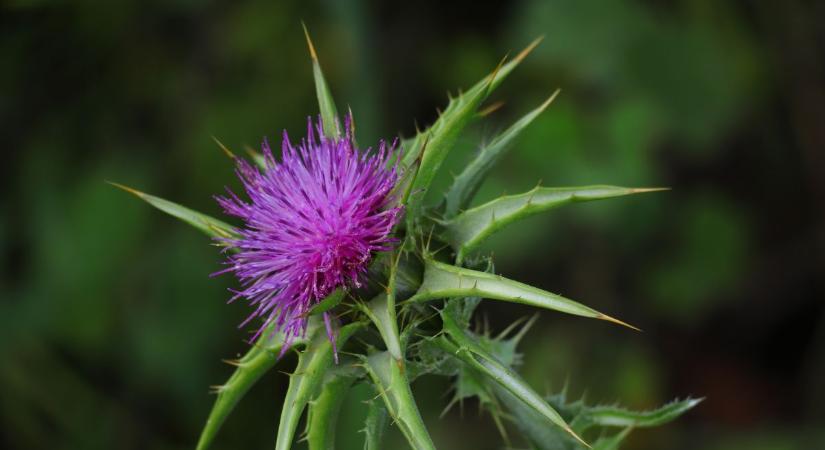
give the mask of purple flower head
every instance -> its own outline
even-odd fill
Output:
[[[240,326],[259,316],[264,322],[255,337],[271,324],[286,335],[285,350],[293,338],[305,333],[308,313],[315,304],[339,287],[359,287],[364,280],[368,264],[375,252],[390,250],[394,241],[390,235],[402,212],[392,193],[398,179],[398,160],[393,158],[393,146],[380,141],[377,152],[361,151],[354,144],[352,121],[349,116],[345,122],[343,137],[331,139],[324,136],[321,125],[308,120],[307,138],[293,146],[284,130],[281,162],[276,161],[265,139],[262,145],[266,168],[261,169],[238,157],[236,171],[250,201],[243,201],[227,187],[228,196],[215,198],[226,213],[241,218],[244,223],[239,238],[222,240],[230,250],[226,269],[217,273],[234,272],[242,288],[234,291],[231,301],[243,297],[256,309]],[[334,344],[329,314],[324,312],[327,333]]]

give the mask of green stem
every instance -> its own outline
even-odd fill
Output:
[[[376,326],[389,352],[395,360],[403,361],[404,356],[400,341],[399,333],[394,305],[391,300],[393,296],[381,293],[367,305],[365,312],[370,319]]]
[[[388,412],[383,403],[378,403],[376,398],[368,402],[368,409],[365,427],[363,430],[365,434],[364,450],[380,450],[383,435],[389,423],[389,417]]]
[[[345,397],[355,379],[354,373],[345,373],[341,371],[330,371],[325,378],[319,396],[310,404],[309,417],[307,423],[307,442],[310,450],[332,450],[335,446],[335,431],[338,417]]]
[[[323,331],[319,329],[305,351],[299,355],[298,363],[294,373],[290,376],[290,380],[286,395],[283,403],[276,440],[276,450],[289,450],[300,418],[306,406],[318,390],[332,363],[333,357],[332,345]],[[345,326],[340,329],[337,340],[339,348],[343,347],[349,338],[365,324],[362,322],[355,322]]]
[[[399,334],[395,303],[395,282],[398,260],[395,261],[390,270],[387,293],[381,294],[371,301],[364,310],[377,327],[388,350],[371,356],[367,360],[367,368],[387,406],[388,411],[393,416],[412,447],[416,450],[435,450],[434,445],[424,424],[412,394],[407,376],[404,352]]]
[[[412,394],[406,374],[405,366],[403,360],[395,360],[389,352],[382,352],[370,356],[367,360],[367,368],[380,394],[384,399],[387,408],[411,446],[415,450],[435,450],[435,447],[424,424]]]
[[[216,388],[218,395],[196,446],[196,450],[206,450],[211,444],[222,425],[237,404],[254,384],[268,371],[276,364],[284,344],[283,335],[279,333],[273,336],[273,324],[261,333],[261,337],[257,341],[242,358],[236,361],[226,361],[238,367],[226,383]],[[308,340],[301,337],[292,342],[292,348],[304,347]],[[311,319],[307,333],[312,335],[318,327],[317,320]]]

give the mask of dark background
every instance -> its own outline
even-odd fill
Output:
[[[456,171],[478,144],[542,102],[558,86],[563,94],[527,131],[481,192],[481,200],[544,185],[608,184],[673,187],[669,192],[569,207],[525,221],[497,235],[489,245],[501,273],[568,296],[644,328],[640,335],[600,322],[545,312],[523,343],[525,376],[535,387],[557,392],[568,381],[572,394],[647,409],[676,397],[703,396],[708,400],[680,420],[660,429],[635,431],[627,449],[825,449],[825,316],[823,306],[825,171],[825,7],[822,2],[648,1],[383,2],[349,1],[304,2],[84,1],[5,1],[0,12],[0,127],[2,134],[0,230],[0,448],[99,449],[192,448],[212,402],[207,386],[223,382],[232,370],[219,360],[245,351],[247,331],[235,328],[248,311],[244,303],[225,304],[232,277],[207,278],[220,265],[216,249],[199,233],[104,183],[115,180],[215,215],[220,213],[210,196],[235,183],[231,164],[210,139],[213,134],[235,150],[287,129],[297,138],[317,108],[301,20],[308,24],[339,107],[352,106],[361,143],[414,131],[414,122],[430,124],[450,91],[466,88],[540,34],[546,39],[492,97],[506,106],[470,130],[444,169]],[[448,399],[446,381],[426,377],[413,386],[435,441],[445,448],[501,449],[492,420],[472,403],[437,418]],[[216,448],[270,448],[287,376],[273,372],[245,398],[219,435]],[[360,448],[363,389],[349,400],[341,424],[342,448]],[[535,310],[487,302],[480,313],[496,330]],[[289,371],[295,360],[290,355],[278,368]]]

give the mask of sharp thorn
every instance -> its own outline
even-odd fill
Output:
[[[642,332],[642,330],[641,329],[607,315],[600,313],[599,314],[596,318],[610,322],[632,329],[636,331]]]
[[[213,140],[229,158],[235,160],[236,156],[219,140],[215,136],[211,136]]]
[[[129,187],[122,184],[106,180],[103,180],[107,183],[134,195],[142,199],[144,198],[145,193]]]
[[[316,62],[318,61],[317,55],[306,26],[306,25],[302,20],[302,26],[306,39],[310,54],[312,60]]]
[[[516,61],[520,61],[524,59],[528,55],[532,52],[532,51],[545,37],[542,35],[533,40],[530,44],[517,55],[514,59]]]

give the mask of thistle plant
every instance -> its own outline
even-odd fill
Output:
[[[635,328],[579,302],[497,275],[492,258],[479,252],[479,245],[496,232],[523,218],[576,202],[598,200],[660,190],[611,186],[537,187],[521,194],[507,195],[471,208],[471,201],[486,175],[511,147],[520,133],[555,100],[557,92],[480,148],[436,204],[427,204],[424,198],[441,165],[465,127],[481,118],[485,100],[538,44],[538,40],[458,96],[452,98],[435,122],[409,139],[386,141],[362,150],[356,143],[353,114],[339,116],[312,42],[307,34],[320,113],[317,119],[309,119],[305,138],[294,142],[284,133],[280,152],[274,152],[266,141],[247,161],[217,142],[234,162],[245,192],[215,196],[225,213],[243,222],[235,226],[163,199],[117,184],[154,206],[210,235],[223,254],[225,267],[214,275],[234,274],[238,282],[229,299],[247,301],[253,309],[242,326],[254,330],[247,354],[230,362],[236,367],[230,379],[215,388],[217,396],[196,448],[207,449],[231,411],[253,385],[281,361],[286,351],[297,351],[277,429],[276,450],[288,450],[295,440],[300,420],[306,410],[306,440],[311,450],[334,449],[337,417],[346,393],[359,383],[371,386],[376,398],[366,404],[365,450],[381,449],[384,430],[396,425],[414,450],[436,449],[420,414],[410,384],[423,374],[446,376],[455,382],[451,404],[474,397],[492,416],[506,444],[511,445],[507,429],[518,429],[522,442],[535,449],[616,449],[632,429],[661,425],[695,406],[699,400],[688,399],[643,412],[568,400],[565,392],[542,396],[520,377],[516,370],[522,358],[516,347],[535,320],[514,324],[495,336],[471,326],[473,313],[482,300],[512,302]]]

